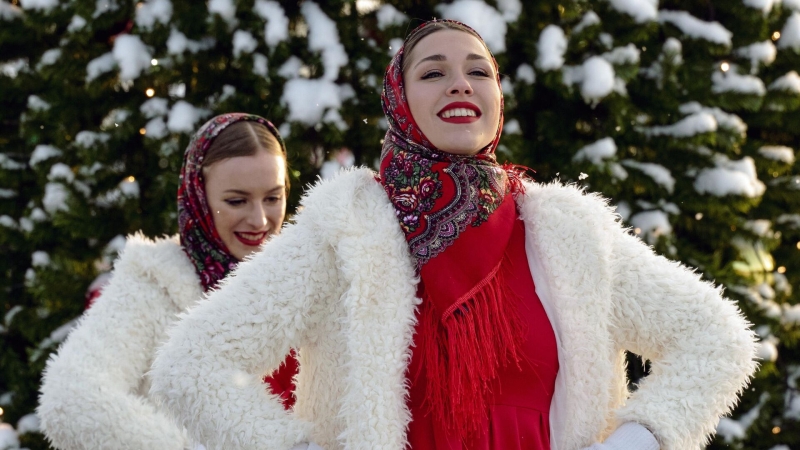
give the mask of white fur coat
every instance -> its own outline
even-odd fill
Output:
[[[48,362],[44,373],[38,410],[44,432],[54,447],[66,450],[112,449],[117,450],[184,450],[189,444],[182,429],[148,398],[149,378],[146,374],[155,355],[155,348],[166,340],[166,331],[179,314],[202,297],[200,281],[193,266],[175,238],[150,241],[139,234],[130,237],[122,254],[116,263],[112,279],[54,356]]]
[[[409,361],[415,318],[417,278],[390,201],[369,170],[359,168],[319,184],[304,198],[304,209],[291,224],[260,253],[245,262],[208,299],[195,306],[170,333],[170,339],[159,351],[152,370],[153,392],[199,441],[211,449],[288,449],[298,442],[313,441],[327,449],[404,450],[409,411],[406,406],[405,370]],[[755,368],[753,335],[736,306],[687,268],[657,255],[638,239],[626,232],[603,200],[570,186],[529,184],[518,204],[526,230],[526,251],[536,287],[558,339],[560,368],[551,414],[554,450],[576,450],[602,440],[622,422],[637,422],[652,430],[664,450],[699,450],[714,431],[719,416],[729,411]],[[290,347],[299,348],[300,371],[294,413],[285,412],[277,399],[264,392],[259,375],[277,366]],[[623,352],[626,348],[652,361],[652,372],[633,395],[627,394]]]

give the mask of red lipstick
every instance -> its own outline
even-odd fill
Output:
[[[437,113],[438,117],[444,122],[458,124],[471,123],[477,121],[482,114],[479,108],[475,105],[469,102],[454,102],[447,105]],[[459,116],[443,117],[443,112],[455,109],[466,109],[474,112],[476,116]]]
[[[238,232],[234,232],[235,237],[244,244],[248,246],[260,246],[265,240],[268,235],[266,231],[258,233],[248,233],[248,235],[259,235],[258,239],[250,239],[243,236]]]

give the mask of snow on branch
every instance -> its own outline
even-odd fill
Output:
[[[267,21],[264,30],[264,38],[267,45],[273,50],[277,44],[288,39],[289,35],[289,20],[284,10],[278,2],[270,0],[257,0],[254,6],[255,12],[263,19]]]
[[[778,90],[785,91],[797,94],[800,94],[800,76],[797,71],[790,71],[785,75],[777,79],[769,86],[769,90]]]
[[[612,8],[622,13],[629,15],[638,23],[643,23],[655,20],[658,14],[657,10],[658,0],[608,0]]]
[[[123,81],[130,81],[139,77],[143,70],[150,67],[152,57],[149,51],[139,36],[128,34],[124,34],[115,39],[112,53],[113,57],[120,69],[120,79]]]
[[[791,49],[796,52],[800,52],[800,12],[794,12],[787,20],[781,32],[781,36],[778,42],[778,48],[783,49]]]
[[[49,12],[57,6],[58,6],[59,0],[21,0],[20,3],[22,8],[26,10],[36,10],[41,11],[46,13]]]
[[[738,116],[724,111],[717,107],[705,107],[697,102],[691,102],[680,105],[679,111],[684,114],[707,113],[713,116],[719,126],[730,130],[742,137],[745,137],[747,129],[747,124]]]
[[[340,41],[337,27],[335,22],[327,16],[317,4],[311,1],[302,3],[301,12],[309,26],[308,41],[309,50],[321,52],[321,57],[324,70],[323,78],[332,81],[337,79],[339,75],[339,70],[348,63],[348,56],[343,46]]]
[[[565,61],[564,56],[567,49],[567,40],[564,31],[556,25],[550,24],[543,29],[539,37],[537,44],[537,58],[535,64],[540,70],[547,71],[558,70],[563,66]]]
[[[671,125],[644,127],[637,128],[637,130],[647,136],[667,136],[683,138],[691,137],[699,134],[713,132],[717,131],[718,123],[714,116],[706,112],[696,112],[688,116],[676,123]]]
[[[760,197],[765,192],[766,186],[757,178],[755,162],[751,157],[745,157],[737,161],[733,161],[720,154],[716,154],[714,160],[717,167],[702,169],[694,181],[694,189],[701,194],[709,194],[720,197],[731,195],[738,195],[750,198]]]
[[[23,14],[21,9],[18,7],[9,3],[4,2],[0,2],[0,20],[12,21],[14,19],[22,17]]]
[[[378,29],[383,30],[391,26],[400,25],[404,23],[408,20],[408,16],[403,13],[390,4],[384,4],[377,12],[376,14]]]
[[[615,156],[617,151],[617,147],[614,141],[611,137],[606,137],[583,147],[576,152],[572,159],[575,162],[579,162],[587,160],[596,165],[601,165],[605,159],[609,159]]]
[[[793,165],[795,161],[795,156],[794,151],[792,148],[784,146],[761,146],[758,151],[765,158],[786,163],[786,164]]]
[[[658,12],[658,19],[659,23],[669,23],[677,27],[683,34],[696,39],[701,39],[728,47],[732,46],[732,37],[733,33],[728,30],[718,22],[708,22],[698,19],[683,11],[676,11],[662,10]]]
[[[499,53],[505,52],[506,48],[506,44],[505,39],[507,31],[507,22],[501,13],[481,0],[457,0],[450,4],[440,4],[435,8],[444,18],[456,20],[463,22],[476,30],[482,37],[492,52]]]
[[[731,67],[727,72],[717,71],[712,74],[712,92],[716,94],[734,92],[732,93],[749,94],[761,96],[766,95],[766,88],[762,80],[756,76],[748,75],[741,75],[735,72],[735,67]]]
[[[621,164],[627,167],[639,170],[640,171],[651,178],[657,184],[663,187],[671,194],[674,192],[675,183],[676,181],[668,169],[661,165],[653,163],[644,163],[629,159],[621,161]]]
[[[157,21],[158,22],[165,25],[169,23],[172,17],[173,9],[172,3],[168,0],[149,0],[143,3],[138,3],[135,18],[136,25],[146,30],[151,30]]]

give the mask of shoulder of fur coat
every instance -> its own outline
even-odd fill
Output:
[[[188,443],[183,431],[146,397],[149,381],[146,375],[156,349],[166,338],[166,330],[188,306],[200,299],[202,295],[198,276],[175,238],[149,239],[140,234],[130,235],[125,247],[115,264],[111,280],[95,303],[84,315],[59,349],[49,360],[43,375],[38,413],[44,432],[55,448],[75,450],[105,448],[124,449],[168,449],[183,450]]]

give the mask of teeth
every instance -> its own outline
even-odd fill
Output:
[[[443,118],[458,117],[477,117],[476,112],[470,109],[464,108],[454,108],[456,109],[451,109],[443,112],[442,115]]]
[[[264,233],[258,233],[254,234],[248,233],[244,233],[240,232],[239,234],[246,239],[251,240],[257,240],[261,238],[262,237]]]

